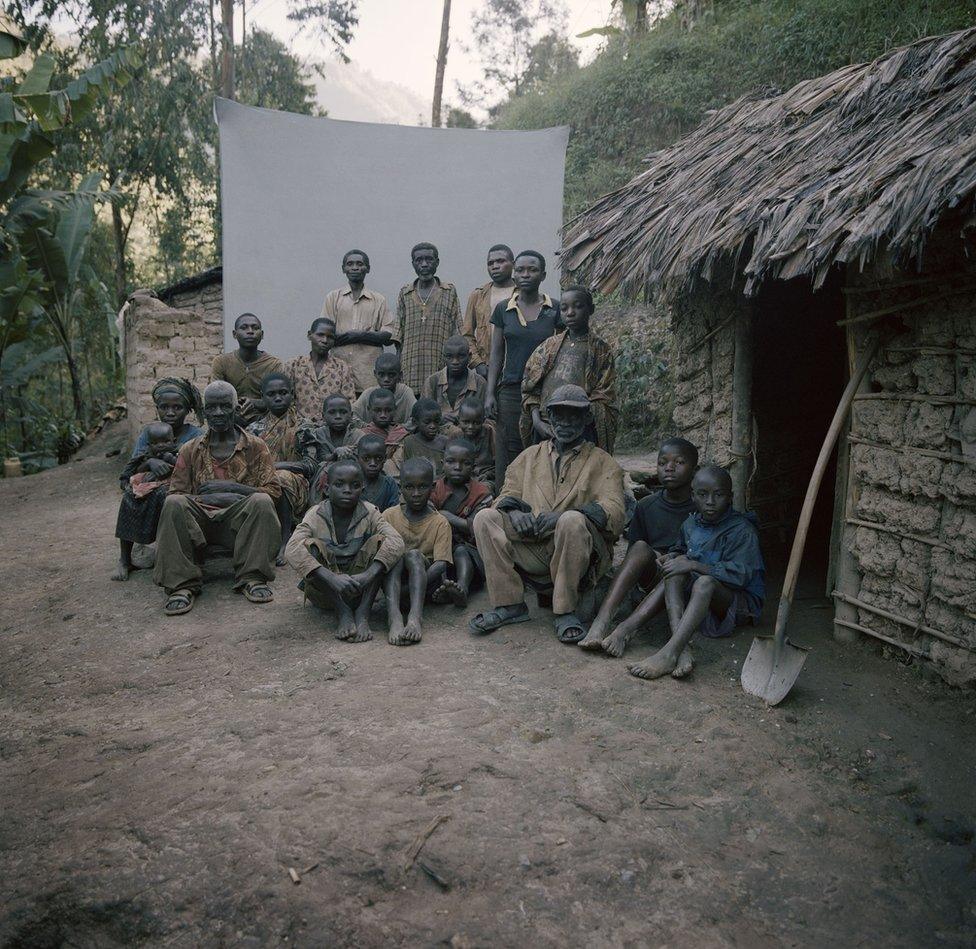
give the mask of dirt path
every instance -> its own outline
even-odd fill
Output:
[[[778,709],[767,710],[740,692],[737,673],[751,636],[703,644],[692,679],[648,684],[628,677],[621,663],[559,645],[541,621],[475,640],[452,608],[434,609],[423,645],[409,649],[336,643],[282,571],[273,607],[247,605],[216,578],[188,618],[163,619],[160,593],[143,572],[126,584],[110,583],[118,462],[98,457],[0,486],[4,609],[0,623],[0,944],[9,946],[104,945],[300,945],[877,946],[972,945],[976,914],[974,695],[947,688],[866,645],[844,648],[832,644],[826,602],[798,603],[795,637],[815,647],[793,696]],[[404,870],[411,843],[442,816],[410,870]],[[630,651],[643,656],[661,627]],[[287,870],[312,867],[295,886]]]

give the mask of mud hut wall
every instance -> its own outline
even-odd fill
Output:
[[[676,340],[675,402],[673,419],[680,434],[698,447],[702,461],[725,465],[731,462],[734,331],[734,319],[742,304],[731,292],[717,291],[714,286],[702,283],[676,299],[672,306],[672,326]]]
[[[914,653],[930,657],[949,681],[976,681],[976,443],[976,284],[965,290],[884,319],[885,330],[890,334],[870,369],[870,391],[859,395],[853,406],[850,435],[850,491],[843,541],[857,565],[856,600],[865,605],[857,610],[857,625]],[[852,284],[847,295],[850,318],[933,296],[931,281],[913,286],[897,279],[875,288],[867,276]],[[858,323],[855,341],[865,330]],[[879,609],[901,621],[878,614]]]
[[[167,376],[181,376],[189,379],[202,389],[210,380],[210,371],[213,358],[221,352],[223,344],[222,311],[222,285],[218,281],[171,297],[167,304],[150,295],[133,295],[125,315],[125,337],[126,393],[130,434],[134,440],[143,426],[156,417],[151,397],[151,391],[156,381]]]

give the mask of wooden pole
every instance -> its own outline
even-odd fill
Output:
[[[233,0],[221,0],[222,22],[221,26],[222,40],[221,63],[221,94],[225,98],[233,100],[235,96],[233,23]]]
[[[751,468],[752,434],[752,395],[754,347],[753,342],[753,324],[751,303],[743,302],[735,316],[733,329],[734,337],[734,351],[732,393],[731,451],[733,464],[731,471],[733,486],[733,507],[740,511],[746,511],[748,502],[747,490]]]
[[[444,0],[443,7],[441,28],[436,67],[433,96],[431,126],[436,128],[441,126],[442,97],[449,43],[449,33],[451,6],[451,0]]]
[[[846,544],[850,534],[847,522],[855,506],[858,489],[851,468],[851,454],[848,449],[838,460],[838,483],[843,482],[843,494],[835,493],[834,527],[832,534],[836,533],[837,540],[834,570],[836,590],[848,598],[858,598],[861,580],[857,560]],[[858,614],[846,599],[839,598],[835,603],[835,622],[833,634],[835,640],[844,643],[856,642],[859,637],[857,624]],[[849,371],[852,376],[855,371],[857,348],[854,333],[848,326],[847,340]],[[863,377],[858,387],[859,392],[867,391],[870,383]],[[848,312],[852,308],[848,300]]]

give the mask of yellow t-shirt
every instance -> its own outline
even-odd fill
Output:
[[[452,532],[450,524],[442,514],[430,507],[424,519],[417,521],[408,520],[401,504],[388,509],[381,515],[402,537],[408,550],[418,550],[431,562],[443,561],[449,564],[453,564],[453,555]]]

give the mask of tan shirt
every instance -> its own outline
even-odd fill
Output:
[[[398,533],[404,540],[407,550],[418,550],[432,562],[442,561],[449,564],[453,563],[452,529],[446,518],[431,507],[426,517],[419,521],[408,520],[401,504],[386,510],[382,516]]]
[[[350,332],[389,332],[394,340],[399,340],[397,319],[389,310],[386,299],[382,294],[364,287],[358,299],[354,298],[352,289],[347,286],[330,292],[326,297],[322,309],[322,315],[335,321],[338,334]],[[348,363],[354,374],[357,392],[361,392],[375,383],[373,368],[376,357],[383,351],[381,347],[362,344],[355,344],[334,348],[332,355]]]
[[[462,323],[462,333],[468,341],[471,351],[471,366],[477,366],[488,363],[490,357],[491,337],[492,327],[490,321],[493,309],[500,302],[510,299],[516,287],[498,288],[492,281],[472,291],[468,298]]]
[[[506,497],[516,498],[526,503],[534,514],[578,510],[592,503],[597,503],[607,516],[606,527],[600,531],[609,541],[615,540],[623,530],[625,519],[625,507],[622,469],[610,455],[586,441],[560,458],[552,440],[525,449],[508,467],[504,484],[497,492],[495,507]]]
[[[303,579],[323,565],[311,552],[310,547],[313,541],[331,549],[340,556],[354,554],[370,538],[378,535],[381,540],[373,559],[389,570],[404,553],[404,541],[394,528],[385,520],[375,506],[367,502],[360,502],[349,525],[343,542],[338,542],[330,501],[325,501],[308,511],[302,521],[296,527],[286,547],[285,556],[288,563]]]

